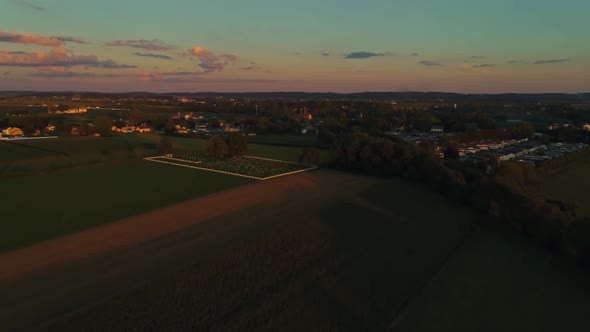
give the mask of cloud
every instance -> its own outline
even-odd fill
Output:
[[[66,36],[56,36],[48,37],[27,33],[22,34],[16,33],[4,32],[0,32],[0,42],[7,42],[23,44],[31,44],[43,46],[55,47],[59,47],[66,43],[89,44],[88,42],[76,37]]]
[[[46,10],[46,8],[40,5],[39,5],[27,0],[20,0],[19,2],[25,6],[35,10],[41,12]]]
[[[225,67],[227,65],[235,63],[238,57],[235,55],[226,53],[217,55],[209,49],[204,48],[200,46],[196,46],[188,51],[189,55],[193,56],[198,58],[200,62],[199,65],[206,72],[216,72],[222,71]]]
[[[325,57],[330,56],[332,55],[328,52],[322,52],[321,55],[323,56],[327,56]]]
[[[175,76],[194,76],[202,74],[203,73],[198,72],[182,71],[177,71],[173,72],[165,72],[159,73],[160,75]]]
[[[144,53],[136,52],[132,55],[143,57],[148,57],[152,58],[168,60],[172,60],[172,57],[171,57],[167,55],[158,54],[148,53]]]
[[[476,56],[471,56],[471,59],[484,59],[487,57],[483,56],[479,56],[475,55]]]
[[[568,59],[546,59],[542,60],[537,60],[531,63],[536,65],[541,64],[552,64],[568,62],[571,61]]]
[[[105,46],[122,47],[128,47],[135,48],[152,51],[159,51],[163,52],[175,48],[161,41],[156,39],[150,40],[145,40],[141,39],[139,40],[116,40],[105,44]]]
[[[347,59],[365,59],[375,57],[385,56],[385,54],[383,53],[377,53],[365,51],[355,51],[357,52],[352,52],[345,55],[344,58]]]
[[[133,65],[118,64],[112,60],[101,60],[95,55],[76,55],[62,47],[56,47],[47,52],[12,52],[0,51],[0,66],[25,67],[67,67],[82,66],[98,68],[137,68]]]
[[[418,53],[411,53],[410,55],[416,57],[421,55]]]
[[[56,37],[51,37],[63,42],[67,42],[81,44],[90,44],[90,43],[86,41],[76,37],[66,36],[54,36]]]
[[[67,71],[61,72],[42,71],[34,73],[27,75],[31,77],[54,78],[84,78],[107,77],[120,77],[125,76],[120,74],[101,74],[85,72],[73,72]]]
[[[427,67],[440,66],[442,65],[438,62],[434,61],[425,60],[417,63],[417,64],[422,65]]]
[[[249,66],[243,67],[239,69],[243,70],[248,71],[253,71],[261,69],[255,62],[251,62]]]
[[[11,72],[6,71],[2,73],[3,76],[7,76],[11,75]]]
[[[458,70],[463,71],[469,71],[476,72],[489,75],[494,73],[494,69],[492,69],[496,66],[493,64],[475,64],[467,62],[460,64],[457,68]]]
[[[139,75],[138,78],[140,81],[149,82],[176,83],[215,83],[219,84],[224,83],[264,83],[285,82],[271,79],[256,79],[234,78],[211,78],[211,76],[204,75],[204,72],[177,71],[175,72],[146,73]]]
[[[571,60],[569,59],[563,58],[565,59],[545,59],[533,61],[519,60],[511,60],[506,63],[513,64],[531,64],[538,65],[549,64],[553,64],[569,62]]]
[[[58,47],[63,45],[63,41],[53,37],[45,37],[28,33],[23,34],[3,32],[0,32],[0,42],[6,42],[24,44],[33,44],[37,45],[44,46]]]

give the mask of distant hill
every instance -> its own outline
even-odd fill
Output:
[[[572,94],[558,93],[524,94],[509,93],[503,94],[467,94],[440,92],[367,92],[346,94],[342,93],[317,93],[295,92],[254,92],[232,93],[208,92],[181,92],[167,93],[135,92],[113,93],[60,91],[50,92],[20,91],[0,91],[0,97],[33,96],[45,97],[79,95],[87,98],[122,97],[132,97],[136,98],[149,97],[171,98],[179,96],[197,98],[217,97],[234,98],[268,99],[313,100],[329,99],[336,100],[356,100],[361,101],[374,100],[379,101],[383,100],[408,101],[435,101],[472,102],[578,102],[590,102],[590,93]]]

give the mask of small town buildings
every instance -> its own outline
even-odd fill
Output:
[[[444,127],[442,126],[434,126],[431,128],[431,132],[434,133],[444,133]]]
[[[150,133],[152,132],[152,128],[147,124],[141,124],[140,126],[136,127],[136,131],[140,133]]]
[[[13,137],[17,137],[24,136],[24,132],[20,128],[16,127],[9,127],[1,131],[3,136]]]

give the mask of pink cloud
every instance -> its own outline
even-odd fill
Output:
[[[217,55],[209,49],[204,48],[200,46],[195,46],[187,53],[198,58],[200,62],[199,66],[207,72],[222,71],[226,65],[233,64],[238,58],[236,55],[225,53]]]
[[[95,55],[76,55],[62,47],[57,47],[45,52],[40,51],[36,52],[14,52],[0,51],[0,66],[27,67],[64,67],[83,66],[99,68],[135,68],[136,66],[130,65],[118,64],[111,60],[101,60]]]
[[[0,42],[7,42],[25,44],[33,44],[37,45],[46,46],[58,47],[63,45],[63,41],[57,38],[51,37],[46,37],[32,34],[28,33],[23,34],[3,32],[0,32]]]

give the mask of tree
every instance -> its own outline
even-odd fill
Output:
[[[218,135],[213,135],[206,143],[206,149],[207,155],[214,157],[221,158],[225,157],[228,153],[228,147],[222,137]]]
[[[129,122],[134,125],[138,125],[147,120],[149,118],[148,117],[143,111],[137,110],[132,110],[130,113],[129,118]]]
[[[173,147],[172,143],[169,138],[165,137],[161,139],[157,147],[157,149],[158,153],[162,155],[171,154],[173,151]]]
[[[299,160],[302,163],[306,164],[315,165],[319,164],[320,160],[320,150],[314,147],[305,147],[303,150]]]
[[[510,131],[514,138],[530,138],[534,133],[534,126],[530,123],[526,122],[522,122],[510,129]]]
[[[239,134],[233,134],[228,137],[228,138],[226,142],[228,148],[228,152],[230,156],[239,156],[245,154],[248,150],[247,140],[246,136]]]
[[[111,134],[113,125],[111,120],[107,117],[101,116],[102,117],[97,117],[94,123],[94,128],[95,132],[99,134],[104,137],[104,136],[108,136]]]

